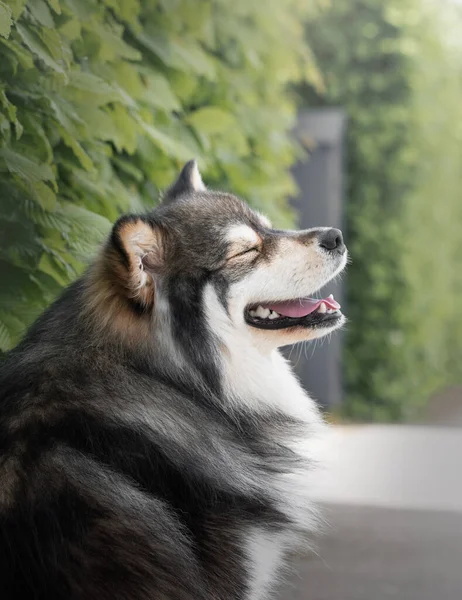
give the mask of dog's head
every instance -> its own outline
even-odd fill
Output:
[[[345,267],[347,254],[341,231],[329,228],[318,228],[301,231],[285,231],[274,229],[266,218],[251,209],[243,202],[231,194],[210,191],[205,188],[195,162],[191,161],[184,168],[178,180],[167,192],[161,205],[150,214],[143,216],[124,216],[116,223],[104,254],[103,268],[95,271],[99,284],[104,281],[99,294],[103,313],[99,319],[117,321],[122,329],[142,323],[144,328],[131,335],[136,338],[143,331],[162,326],[170,328],[174,337],[185,337],[185,332],[199,344],[205,330],[226,346],[231,337],[266,349],[323,336],[342,325],[344,319],[339,306],[331,296],[323,300],[311,297]],[[117,310],[110,310],[110,298]]]

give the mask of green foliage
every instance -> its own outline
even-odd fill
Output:
[[[407,305],[407,316],[412,342],[409,355],[414,375],[412,383],[416,391],[424,395],[435,388],[462,382],[462,367],[459,357],[462,344],[462,323],[458,316],[458,301],[462,296],[462,271],[460,267],[460,258],[462,254],[462,238],[460,226],[462,222],[462,128],[460,116],[462,92],[462,40],[460,36],[462,25],[462,9],[457,4],[427,0],[419,13],[419,19],[411,24],[418,58],[412,75],[414,146],[418,159],[418,167],[414,190],[406,202],[405,227],[413,233],[407,237],[404,261],[404,271],[412,296],[412,304]]]
[[[348,270],[348,313],[351,323],[347,330],[345,377],[347,387],[346,416],[368,420],[405,420],[415,415],[435,389],[462,376],[456,349],[462,346],[462,330],[455,316],[455,299],[462,290],[462,275],[456,261],[461,249],[460,223],[462,215],[461,186],[462,131],[460,127],[461,70],[460,33],[461,19],[450,3],[426,0],[340,0],[331,3],[325,11],[308,25],[307,36],[326,82],[326,94],[315,94],[308,86],[303,89],[305,102],[345,106],[348,118],[347,163],[347,231],[352,263]],[[450,11],[451,16],[445,24],[442,18]],[[448,36],[451,25],[454,36]]]
[[[171,182],[182,162],[197,156],[209,183],[231,189],[247,198],[254,206],[265,209],[280,225],[292,219],[285,200],[294,187],[286,168],[294,161],[294,149],[288,135],[295,107],[287,91],[287,84],[307,78],[316,86],[320,80],[304,38],[302,22],[307,9],[305,0],[267,0],[264,7],[257,0],[0,0],[0,236],[0,351],[11,347],[34,316],[49,303],[59,290],[78,275],[115,218],[123,211],[137,211],[156,203],[159,189]]]

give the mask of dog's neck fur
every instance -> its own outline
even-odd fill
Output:
[[[210,330],[219,335],[223,349],[221,353],[221,367],[225,394],[233,404],[245,403],[252,411],[264,411],[270,409],[275,409],[287,415],[319,426],[322,421],[315,405],[300,385],[290,366],[277,349],[268,344],[255,342],[250,334],[244,335],[233,326],[224,308],[219,301],[212,287],[208,287],[205,292],[205,305],[208,311],[206,316]]]

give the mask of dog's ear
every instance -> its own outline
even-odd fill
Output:
[[[196,160],[194,159],[186,163],[176,181],[166,192],[163,199],[163,203],[169,203],[183,195],[190,193],[198,192],[206,190],[206,188],[202,180]]]
[[[111,244],[116,254],[112,253],[111,262],[119,283],[128,297],[145,307],[153,306],[155,293],[155,279],[162,271],[164,263],[164,235],[158,226],[151,223],[145,218],[137,216],[124,216],[115,223],[111,237]]]

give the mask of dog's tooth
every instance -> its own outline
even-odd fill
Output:
[[[279,318],[280,316],[277,312],[273,311],[271,311],[269,316],[268,318],[272,320]]]
[[[330,314],[334,312],[334,310],[329,308],[327,310],[327,314]]]
[[[270,310],[266,308],[263,308],[261,305],[257,307],[256,312],[256,316],[258,316],[260,318],[266,318],[269,316],[270,312]]]
[[[255,317],[257,316],[256,311],[254,310],[250,310],[249,312],[250,316]]]
[[[334,298],[333,294],[331,294],[327,297],[330,299],[334,299]]]
[[[322,313],[326,313],[327,311],[327,307],[325,303],[323,302],[322,301],[319,307],[317,312]]]

